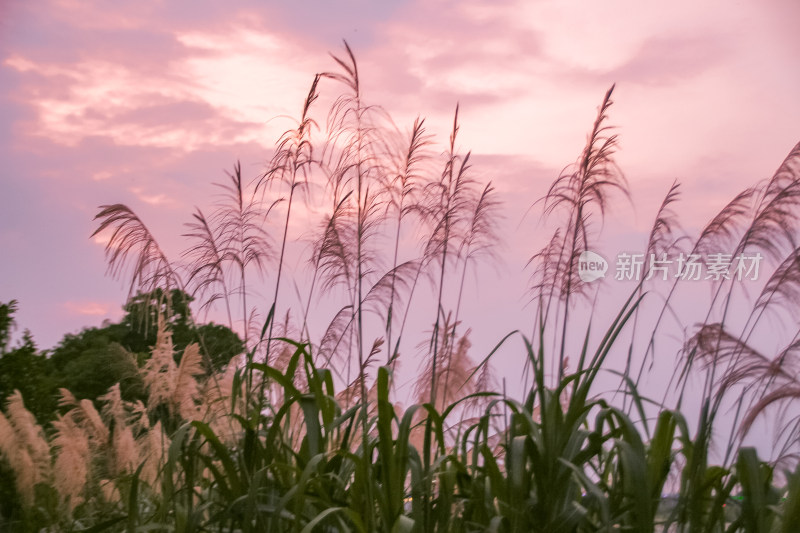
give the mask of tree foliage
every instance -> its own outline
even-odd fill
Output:
[[[119,323],[106,322],[100,327],[85,328],[76,334],[66,334],[53,350],[39,350],[27,330],[15,347],[10,348],[12,331],[15,326],[14,315],[17,309],[17,301],[0,304],[0,404],[16,390],[21,392],[28,408],[41,424],[51,422],[57,414],[59,388],[66,388],[78,398],[94,401],[116,383],[120,384],[122,398],[129,401],[144,399],[145,391],[138,369],[150,358],[151,349],[156,343],[156,319],[160,314],[170,327],[178,364],[185,348],[196,341],[212,368],[205,371],[217,371],[225,367],[230,359],[243,351],[243,344],[236,333],[226,327],[212,323],[195,326],[190,307],[192,298],[182,291],[174,290],[168,293],[158,289],[150,293],[140,293],[130,298],[123,308],[126,312]]]

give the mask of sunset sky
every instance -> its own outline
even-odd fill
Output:
[[[486,289],[498,276],[472,281],[481,306],[523,310],[520,287],[529,277],[524,264],[542,242],[535,236],[539,214],[524,215],[562,168],[578,157],[605,90],[617,83],[610,119],[620,137],[619,164],[630,183],[634,203],[618,202],[608,225],[630,239],[647,231],[657,206],[675,178],[683,183],[682,224],[691,233],[742,188],[769,177],[800,137],[800,4],[794,0],[637,2],[631,1],[402,1],[278,2],[154,1],[0,0],[0,301],[19,300],[18,324],[30,330],[41,348],[51,348],[64,334],[120,315],[128,281],[107,278],[102,241],[90,239],[99,205],[119,202],[131,205],[174,257],[180,256],[184,227],[195,207],[211,205],[214,181],[220,181],[238,159],[249,178],[263,169],[275,141],[297,115],[315,73],[335,68],[329,52],[342,54],[344,38],[357,54],[366,101],[382,105],[404,130],[421,114],[441,145],[446,141],[456,103],[461,109],[460,147],[473,152],[475,173],[494,183],[506,202],[505,246],[499,271],[509,283]],[[508,322],[489,320],[484,345],[492,344],[509,329]],[[322,87],[323,101],[336,88]]]

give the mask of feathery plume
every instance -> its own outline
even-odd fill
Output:
[[[31,506],[34,501],[34,488],[37,483],[44,482],[50,479],[51,470],[50,465],[51,460],[50,449],[41,427],[37,423],[33,415],[25,408],[22,396],[19,390],[15,390],[8,399],[6,405],[7,416],[0,412],[0,450],[7,458],[15,474],[17,488],[25,504]]]
[[[57,452],[54,467],[53,484],[70,512],[83,501],[83,494],[90,475],[90,452],[89,437],[82,427],[69,414],[65,417],[60,416],[52,423],[55,431],[52,443]]]

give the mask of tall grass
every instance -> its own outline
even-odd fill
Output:
[[[244,338],[247,351],[215,375],[205,370],[198,346],[189,346],[176,364],[168,326],[161,320],[151,358],[139,369],[148,392],[148,403],[123,401],[117,385],[96,406],[63,390],[62,413],[50,429],[37,426],[19,394],[11,395],[0,418],[0,452],[11,467],[24,508],[23,515],[1,525],[12,531],[436,531],[792,531],[800,521],[800,470],[795,459],[800,422],[793,418],[779,437],[779,462],[765,462],[741,440],[770,407],[780,403],[788,412],[800,392],[795,369],[797,340],[793,336],[776,355],[751,345],[765,315],[795,313],[800,144],[769,181],[741,193],[719,213],[689,246],[676,221],[677,183],[670,188],[656,216],[646,247],[647,254],[687,253],[707,261],[711,253],[764,253],[771,273],[740,332],[729,329],[732,307],[742,308],[735,278],[716,282],[706,321],[690,332],[681,354],[659,354],[656,342],[679,294],[677,278],[659,307],[650,292],[659,288],[643,276],[612,315],[597,308],[596,288],[577,277],[578,257],[593,245],[613,196],[628,197],[627,183],[614,161],[617,139],[608,125],[614,87],[606,92],[577,161],[558,176],[542,202],[553,236],[531,260],[532,334],[510,332],[490,353],[470,356],[469,329],[459,324],[467,274],[477,260],[493,256],[501,207],[491,184],[478,182],[458,144],[458,106],[447,146],[438,157],[421,118],[404,134],[382,109],[365,102],[355,55],[348,46],[335,60],[338,70],[315,76],[296,125],[281,137],[267,169],[248,183],[237,163],[209,217],[198,209],[188,227],[184,263],[170,261],[142,220],[123,203],[102,207],[97,232],[110,232],[107,256],[112,275],[130,269],[131,291],[179,288],[193,293],[202,308],[219,309]],[[287,254],[295,212],[310,208],[317,183],[326,211],[309,248],[307,283],[298,285],[299,311],[286,304]],[[501,345],[516,344],[529,386],[518,400],[497,389],[488,366]],[[405,324],[419,286],[430,291],[430,336],[421,336],[422,361],[413,360]],[[667,398],[657,402],[638,391],[655,357],[675,357],[680,363]],[[405,361],[420,368],[415,405],[402,409],[392,386],[400,364]],[[315,107],[320,91],[343,90],[327,114],[318,139]],[[720,458],[714,456],[720,412],[733,409],[733,428]],[[598,375],[607,370],[618,373],[623,401],[598,389]],[[322,329],[310,321],[311,307],[322,300],[321,310],[332,315]],[[699,374],[705,382],[698,399],[689,397],[689,383]],[[691,398],[700,405],[695,429],[685,412]],[[258,316],[254,294],[267,291],[267,312]],[[419,235],[420,250],[410,250],[402,241],[409,234]],[[652,314],[656,321],[651,331],[639,332]],[[619,369],[610,360],[618,354],[625,364]]]

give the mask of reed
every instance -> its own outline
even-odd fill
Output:
[[[790,418],[776,443],[778,456],[766,462],[742,439],[777,404],[789,418],[800,394],[796,371],[798,339],[791,335],[776,354],[754,344],[764,316],[797,313],[799,144],[770,180],[740,193],[691,241],[676,223],[680,185],[672,184],[658,211],[646,245],[646,253],[763,253],[770,273],[741,330],[733,331],[732,308],[741,308],[740,287],[733,278],[714,283],[706,321],[689,332],[680,354],[663,354],[656,345],[679,295],[680,279],[669,285],[663,300],[652,296],[662,287],[642,276],[614,314],[597,310],[596,288],[576,276],[579,253],[592,247],[613,197],[628,198],[627,184],[614,159],[618,139],[608,124],[614,86],[603,97],[585,145],[539,203],[553,237],[530,259],[531,333],[510,332],[488,354],[471,354],[470,328],[460,325],[467,273],[478,261],[497,256],[499,217],[507,215],[491,183],[479,183],[458,143],[458,106],[447,144],[438,155],[421,118],[403,135],[383,109],[366,102],[354,53],[346,44],[344,54],[333,57],[338,70],[315,75],[297,123],[279,139],[267,169],[249,181],[237,162],[209,216],[198,209],[184,234],[190,244],[180,259],[171,262],[143,221],[123,203],[101,207],[96,234],[108,232],[107,258],[111,275],[129,274],[131,290],[189,289],[201,310],[218,308],[245,338],[246,351],[214,375],[204,370],[198,345],[191,345],[176,363],[168,324],[156,320],[157,340],[148,361],[138,369],[148,394],[146,403],[123,401],[117,384],[95,406],[63,390],[60,417],[48,428],[38,427],[18,392],[7,399],[0,417],[0,456],[10,467],[25,512],[11,520],[0,516],[0,526],[10,531],[218,531],[222,532],[635,531],[791,531],[800,521],[799,417]],[[517,346],[527,385],[520,399],[498,389],[489,365],[500,347]],[[648,399],[639,388],[657,357],[676,357],[681,363],[663,400]],[[405,361],[420,368],[413,406],[401,408],[393,385]],[[404,329],[412,307],[432,305],[430,330],[415,338]],[[720,412],[732,408],[735,425],[720,457],[715,456]],[[289,271],[289,247],[307,240],[307,273]],[[295,236],[292,218],[312,211],[323,205],[318,227]],[[702,379],[696,428],[687,421],[691,379]],[[318,94],[338,90],[324,121],[315,119]],[[617,391],[603,392],[597,377],[606,370],[620,377]],[[289,305],[287,283],[296,283],[297,307]],[[419,250],[403,244],[409,234],[419,235]],[[416,302],[427,283],[432,300]],[[255,304],[260,293],[267,303],[263,316]],[[421,360],[412,358],[416,339]]]

